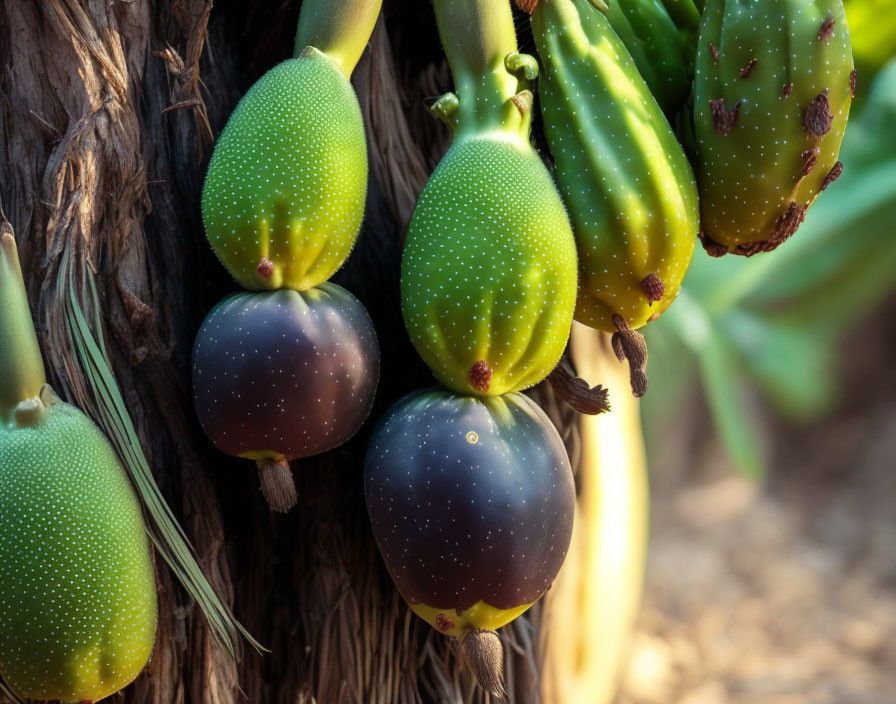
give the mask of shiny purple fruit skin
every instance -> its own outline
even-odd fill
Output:
[[[374,327],[363,305],[349,291],[328,282],[303,292],[286,289],[269,292],[242,292],[226,298],[211,310],[201,326],[193,349],[193,380],[195,408],[204,431],[216,447],[227,454],[252,458],[283,457],[289,460],[318,454],[344,443],[358,430],[370,412],[379,376],[380,354]]]
[[[491,397],[464,396],[439,387],[411,394],[398,401],[386,413],[372,434],[365,460],[365,496],[374,536],[386,565],[400,593],[408,602],[463,611],[480,601],[503,610],[535,602],[549,587],[562,565],[571,539],[575,502],[574,480],[565,447],[551,421],[533,401],[517,392]]]

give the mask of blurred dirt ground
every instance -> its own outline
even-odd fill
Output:
[[[896,299],[856,331],[857,338],[844,344],[843,395],[831,417],[809,427],[794,427],[765,418],[771,441],[771,470],[761,486],[735,475],[716,444],[704,436],[708,421],[704,410],[677,414],[690,419],[663,430],[663,449],[652,457],[652,539],[645,596],[618,704],[896,704],[896,368]]]

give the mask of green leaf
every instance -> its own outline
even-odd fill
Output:
[[[186,536],[166,502],[157,485],[139,441],[135,428],[108,361],[101,332],[94,334],[81,306],[70,267],[70,251],[65,250],[58,275],[61,286],[67,286],[65,318],[79,360],[84,370],[99,413],[98,423],[105,431],[121,457],[149,517],[148,534],[160,555],[186,590],[199,606],[209,623],[216,638],[232,657],[238,657],[240,634],[259,652],[265,650],[232,615],[204,576]],[[99,301],[89,268],[85,273],[92,310],[98,317]],[[95,330],[101,331],[99,320],[94,318]]]

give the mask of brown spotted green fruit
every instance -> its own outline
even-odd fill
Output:
[[[577,288],[575,245],[566,211],[550,175],[529,141],[532,95],[526,87],[538,71],[534,59],[517,53],[510,3],[480,1],[469,3],[435,2],[439,27],[455,80],[457,95],[449,94],[436,103],[436,109],[455,129],[455,139],[421,194],[408,229],[401,274],[402,311],[412,342],[439,381],[457,392],[480,395],[497,395],[530,387],[543,379],[556,366],[568,339]]]
[[[323,0],[303,2],[296,39],[296,56],[271,69],[252,86],[234,111],[219,138],[208,169],[202,197],[202,215],[208,240],[225,267],[243,287],[251,290],[287,288],[304,291],[326,280],[344,263],[358,235],[364,213],[368,168],[365,135],[360,105],[348,79],[370,35],[379,12],[381,0],[335,3]]]
[[[373,435],[366,455],[364,483],[367,506],[376,542],[396,586],[413,611],[440,632],[459,638],[467,659],[492,656],[493,631],[521,615],[548,590],[564,560],[571,538],[575,500],[573,477],[565,448],[554,426],[537,405],[519,393],[482,397],[460,395],[438,387],[414,393],[398,401],[383,417]],[[486,689],[497,689],[486,666]]]
[[[696,169],[699,184],[704,247],[715,257],[730,253],[748,256],[773,250],[797,231],[815,197],[840,175],[843,167],[837,158],[847,121],[855,82],[854,64],[842,0],[707,0],[699,35],[695,84],[694,118],[698,149]]]
[[[21,698],[66,702],[94,702],[120,691],[142,671],[152,652],[157,620],[157,600],[153,565],[139,501],[113,447],[95,424],[79,409],[58,400],[45,383],[43,366],[27,304],[13,237],[4,233],[0,237],[0,678]]]

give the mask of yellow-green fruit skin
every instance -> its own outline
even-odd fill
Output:
[[[575,319],[591,327],[610,332],[617,330],[613,317],[618,314],[633,330],[661,315],[676,298],[693,253],[699,227],[699,209],[695,179],[687,159],[670,126],[627,51],[604,14],[592,7],[588,0],[544,0],[532,15],[532,29],[543,67],[539,87],[545,129],[556,166],[556,177],[573,224],[579,256],[580,286]],[[661,288],[644,282],[652,276],[661,283]]]
[[[694,89],[694,121],[698,150],[696,168],[700,190],[703,232],[707,249],[717,255],[729,253],[749,256],[773,250],[795,233],[812,203],[843,168],[837,159],[851,104],[854,66],[845,12],[841,0],[709,0],[706,4],[700,29]],[[808,118],[814,106],[828,117],[815,126]],[[729,115],[727,122],[719,119],[719,113]]]
[[[576,297],[576,251],[567,214],[549,172],[526,139],[497,131],[458,138],[438,165],[420,197],[409,226],[401,270],[402,313],[413,344],[439,381],[449,388],[465,394],[494,395],[521,390],[541,381],[557,364],[568,339]],[[472,367],[483,362],[490,375],[487,384],[477,383]]]
[[[218,140],[207,173],[202,198],[202,214],[208,240],[223,264],[242,287],[252,290],[287,288],[306,290],[327,280],[346,260],[357,237],[363,219],[368,170],[365,134],[359,103],[350,82],[327,56],[309,47],[300,57],[281,62],[258,80],[238,104]]]
[[[75,407],[59,402],[46,408],[42,421],[33,426],[0,425],[0,675],[18,695],[32,699],[68,702],[97,701],[122,689],[140,673],[151,655],[157,622],[157,599],[153,565],[139,502],[112,446],[94,423]]]

